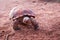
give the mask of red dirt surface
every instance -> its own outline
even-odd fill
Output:
[[[35,30],[32,29],[34,28],[29,28],[29,29],[26,27],[22,28],[24,27],[21,27],[22,29],[18,31],[15,31],[15,35],[9,37],[9,40],[60,40],[60,1],[58,0],[53,1],[55,0],[48,1],[46,0],[0,0],[0,40],[4,40],[5,39],[5,35],[9,34],[11,31],[11,25],[10,27],[11,23],[9,19],[8,15],[10,11],[13,7],[22,5],[27,7],[28,8],[32,9],[33,11],[36,15],[36,20],[38,21],[39,25],[39,30],[35,31]],[[3,31],[3,32],[2,33],[2,31]]]

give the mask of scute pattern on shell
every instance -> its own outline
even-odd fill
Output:
[[[20,11],[21,10],[17,11],[15,15],[14,14],[15,17],[14,18],[18,17],[16,18],[21,17],[23,17],[21,16],[27,15],[31,17],[34,17],[34,13],[30,10],[22,10]]]
[[[18,10],[16,6],[15,8],[12,9],[9,15],[11,19],[12,18],[13,19],[14,18],[15,19],[19,17],[21,17],[25,15],[32,16],[30,17],[35,17],[35,14],[31,11],[33,10],[28,9],[24,9],[20,8]]]

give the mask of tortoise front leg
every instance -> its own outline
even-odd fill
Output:
[[[20,30],[20,27],[18,27],[19,23],[18,21],[14,21],[13,24],[13,29],[16,30]]]
[[[30,19],[33,26],[34,26],[34,30],[37,30],[39,26],[37,21],[33,18],[31,16],[31,19]]]

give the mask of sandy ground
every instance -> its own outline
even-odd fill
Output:
[[[9,19],[8,15],[10,11],[13,7],[22,5],[27,7],[28,8],[32,9],[33,11],[36,15],[36,20],[38,21],[39,25],[39,30],[35,31],[35,30],[32,29],[34,28],[27,29],[29,28],[24,27],[26,28],[22,28],[21,26],[22,29],[18,31],[15,32],[15,35],[9,37],[9,40],[60,40],[60,1],[58,0],[49,0],[51,1],[45,0],[0,0],[0,40],[4,40],[5,39],[5,35],[9,34],[11,31],[10,27],[12,26],[10,26],[11,24],[11,23]],[[24,30],[23,31],[23,29],[24,29]],[[3,32],[2,33],[2,31],[3,31]]]

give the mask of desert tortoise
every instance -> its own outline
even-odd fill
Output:
[[[18,24],[23,24],[21,25],[26,24],[30,23],[28,22],[30,21],[32,25],[33,25],[35,30],[38,28],[38,24],[35,19],[35,14],[29,9],[25,9],[21,10],[23,9],[16,10],[16,8],[13,8],[9,14],[10,19],[13,20],[13,29],[16,30],[20,29],[19,27],[18,29]]]

